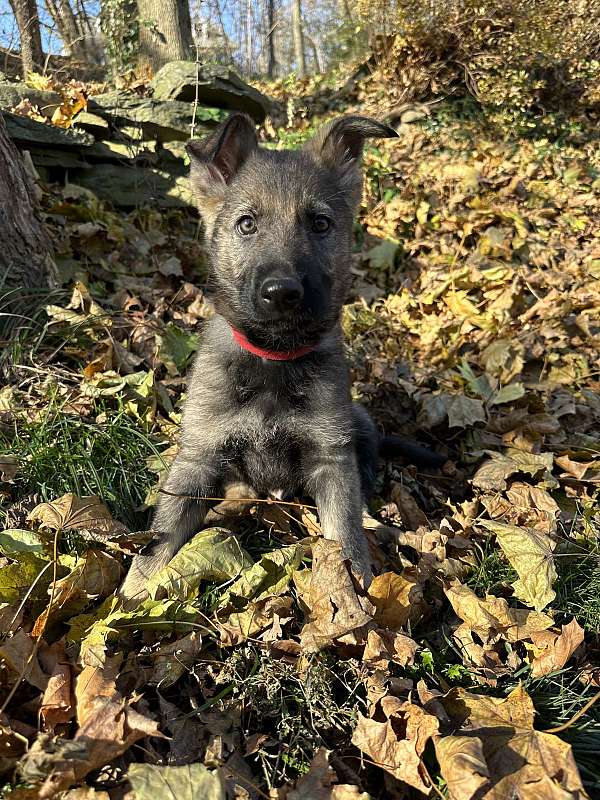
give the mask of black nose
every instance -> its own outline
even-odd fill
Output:
[[[259,293],[260,297],[260,302],[264,309],[268,311],[286,312],[291,311],[298,307],[302,301],[304,293],[302,285],[297,279],[289,277],[284,277],[280,278],[269,278],[262,283]]]

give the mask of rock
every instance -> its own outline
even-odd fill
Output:
[[[97,136],[104,137],[108,135],[109,127],[109,123],[105,118],[87,111],[82,111],[74,118],[74,125],[76,129],[81,129]]]
[[[154,98],[160,100],[176,100],[192,103],[197,99],[200,103],[222,109],[235,110],[246,112],[257,122],[262,122],[273,106],[273,101],[251,86],[242,81],[236,73],[226,67],[218,66],[199,66],[193,61],[175,61],[166,64],[157,72],[150,84],[154,92]]]
[[[85,132],[62,129],[50,124],[42,123],[27,117],[7,112],[2,112],[9,136],[16,142],[18,146],[27,148],[27,145],[43,145],[62,148],[88,147],[94,144],[94,137]]]
[[[49,91],[44,91],[33,89],[23,82],[17,83],[0,81],[0,109],[5,109],[8,111],[16,106],[24,99],[28,99],[32,105],[37,106],[42,114],[50,119],[57,107],[61,105],[62,99],[58,93]]]
[[[164,142],[189,139],[193,114],[193,106],[187,103],[178,101],[162,101],[151,98],[132,98],[117,92],[112,92],[96,96],[88,100],[88,110],[93,113],[106,119],[118,127],[127,126],[140,129],[144,139],[154,139]],[[214,124],[199,123],[195,126],[201,136],[210,131]]]
[[[128,208],[136,207],[151,202],[163,207],[182,207],[193,204],[187,177],[174,175],[169,172],[147,167],[98,163],[93,169],[73,172],[70,177],[72,182],[91,190],[100,198],[109,201],[117,206]]]

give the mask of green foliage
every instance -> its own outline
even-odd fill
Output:
[[[102,0],[100,18],[101,30],[105,40],[106,55],[114,75],[122,74],[134,66],[137,49],[139,24],[137,18],[137,5],[131,0]]]

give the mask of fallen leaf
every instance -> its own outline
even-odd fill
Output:
[[[62,752],[56,752],[50,771],[39,792],[39,800],[54,800],[58,793],[83,780],[89,772],[107,764],[122,754],[137,741],[146,736],[159,736],[157,723],[130,707],[130,701],[117,695],[112,698],[98,697],[84,723],[78,729],[73,739],[67,742],[70,747]]]
[[[484,754],[482,741],[475,736],[439,736],[434,738],[435,751],[440,767],[440,772],[447,785],[449,800],[477,800],[488,796],[484,791],[490,784],[490,775]]]
[[[20,467],[19,461],[16,456],[8,454],[2,454],[0,457],[0,481],[11,483],[13,482],[19,471]]]
[[[198,655],[202,646],[202,637],[198,631],[192,631],[191,633],[170,643],[162,645],[158,650],[152,653],[153,663],[152,673],[148,681],[149,685],[156,685],[160,691],[172,686],[182,675],[189,671]]]
[[[122,572],[119,562],[111,556],[99,550],[89,549],[70,574],[55,582],[52,601],[37,619],[32,630],[34,635],[39,635],[50,619],[54,622],[66,619],[79,613],[93,600],[103,599],[112,594],[119,584]],[[47,591],[52,592],[52,587]]]
[[[0,655],[15,674],[23,677],[28,683],[45,692],[48,682],[48,677],[42,669],[35,651],[35,643],[32,637],[22,629],[18,629],[15,633],[0,644]]]
[[[423,793],[429,793],[429,785],[426,781],[426,772],[421,763],[422,756],[428,740],[438,732],[437,719],[409,701],[405,702],[389,695],[379,702],[387,721],[382,722],[366,717],[359,713],[357,726],[352,737],[352,743],[371,758],[373,762],[395,777]]]
[[[559,797],[563,800],[582,800],[589,797],[584,789],[575,763],[570,745],[555,736],[533,729],[534,715],[533,703],[522,686],[517,686],[506,699],[473,694],[461,688],[452,689],[442,700],[445,709],[456,726],[463,729],[457,734],[468,738],[475,737],[480,740],[492,787],[482,796],[487,800],[505,800],[509,797],[525,799]]]
[[[329,764],[329,751],[322,747],[317,750],[310,764],[308,772],[299,778],[294,788],[288,790],[286,786],[280,792],[281,800],[369,800],[369,794],[360,792],[359,787],[347,784],[339,784],[336,774]]]
[[[102,697],[109,699],[114,698],[116,694],[116,683],[118,672],[122,662],[121,653],[107,658],[101,666],[95,666],[85,665],[77,678],[75,685],[76,710],[78,726],[83,726],[89,717],[93,715],[97,698]]]
[[[29,514],[28,519],[41,525],[55,530],[82,529],[98,533],[113,534],[126,532],[125,526],[114,520],[108,509],[97,496],[78,497],[70,492],[53,501],[37,505]]]
[[[64,643],[57,643],[46,649],[43,658],[53,660],[52,668],[49,672],[48,682],[41,701],[40,710],[40,715],[46,730],[53,730],[56,725],[68,722],[75,714],[75,704],[72,689],[72,672],[71,667],[64,651]]]
[[[531,528],[523,528],[489,520],[480,520],[479,524],[494,533],[504,553],[519,576],[519,580],[513,584],[514,595],[527,604],[540,611],[553,601],[556,595],[552,588],[557,576],[554,564],[553,550],[556,544],[548,535]]]
[[[543,472],[543,477],[549,485],[556,485],[556,481],[552,478],[551,473],[553,465],[553,455],[549,453],[534,454],[512,449],[508,449],[505,454],[498,453],[494,451],[486,450],[485,452],[490,456],[489,460],[482,463],[472,480],[472,485],[487,491],[504,491],[507,487],[506,479],[515,473],[523,473],[535,476]]]
[[[455,582],[444,591],[458,617],[485,643],[493,641],[499,634],[508,641],[514,643],[531,637],[532,633],[550,629],[554,623],[553,618],[544,613],[515,608],[510,608],[506,599],[489,594],[482,600],[468,586]]]
[[[567,662],[584,640],[584,630],[574,618],[570,623],[562,626],[561,633],[556,636],[553,642],[546,647],[543,652],[532,661],[532,676],[537,678],[563,668]]]
[[[374,620],[380,627],[392,630],[399,630],[405,626],[410,618],[412,622],[418,621],[422,613],[422,587],[416,581],[406,576],[391,572],[387,572],[374,577],[367,594],[375,607]]]
[[[242,548],[237,537],[228,530],[220,528],[209,528],[201,531],[182,547],[168,565],[150,578],[146,588],[151,598],[156,599],[165,597],[186,600],[196,596],[199,585],[204,580],[224,581],[236,579],[245,571],[252,567],[253,561],[246,551]]]
[[[313,546],[313,566],[307,591],[302,594],[302,600],[308,608],[307,622],[303,627],[300,638],[302,649],[307,652],[316,652],[350,635],[352,639],[357,635],[361,636],[360,629],[372,622],[373,606],[366,597],[358,595],[349,569],[347,560],[343,557],[340,543],[319,537]]]
[[[157,766],[150,764],[132,764],[127,773],[127,778],[133,788],[133,799],[138,800],[153,800],[170,797],[183,800],[226,800],[225,783],[219,770],[211,771],[201,764],[197,763],[179,767]]]
[[[419,646],[413,639],[400,633],[384,630],[370,630],[367,637],[367,641],[363,655],[363,663],[372,668],[388,670],[391,661],[403,667],[413,665]]]

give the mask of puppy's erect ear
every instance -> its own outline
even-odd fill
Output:
[[[256,149],[258,142],[254,124],[248,115],[236,113],[218,126],[212,134],[202,140],[192,140],[185,146],[190,159],[190,180],[192,191],[201,211],[208,210],[222,199],[227,185],[232,179],[249,156]]]
[[[321,128],[305,146],[305,150],[318,158],[327,166],[338,171],[343,187],[355,196],[351,199],[358,203],[361,187],[360,161],[365,139],[370,138],[395,138],[399,135],[393,128],[370,118],[356,115],[347,115],[339,118]]]

